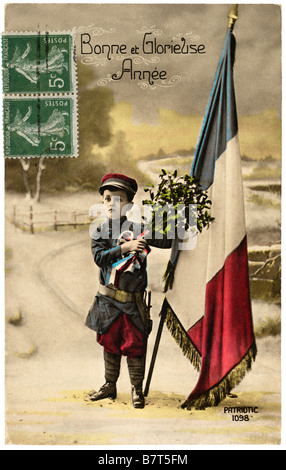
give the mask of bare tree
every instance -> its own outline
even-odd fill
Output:
[[[29,158],[27,161],[23,158],[20,158],[20,162],[22,167],[23,176],[23,180],[26,191],[26,196],[28,199],[32,199],[32,193],[30,185],[29,171],[30,167],[31,160]]]
[[[44,157],[40,157],[38,160],[37,166],[36,183],[36,188],[34,196],[31,188],[30,181],[29,171],[31,166],[31,160],[29,159],[20,158],[20,162],[22,167],[23,176],[23,180],[26,191],[26,198],[34,202],[40,202],[41,190],[41,181],[42,173],[45,168],[44,161]]]
[[[44,161],[44,157],[39,158],[38,167],[36,179],[36,190],[34,199],[36,202],[40,202],[41,192],[41,181],[42,173],[45,168]]]

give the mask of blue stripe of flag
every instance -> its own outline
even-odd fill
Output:
[[[214,181],[215,165],[216,160],[223,154],[226,149],[228,142],[237,134],[238,130],[236,106],[233,76],[233,68],[235,53],[235,37],[230,29],[227,34],[222,54],[219,63],[210,96],[201,131],[199,138],[191,171],[191,175],[199,180],[202,189],[208,189]]]

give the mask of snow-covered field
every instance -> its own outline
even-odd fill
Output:
[[[253,368],[235,391],[237,398],[227,399],[228,406],[259,406],[259,414],[248,423],[232,423],[230,417],[224,414],[223,404],[215,409],[189,412],[180,409],[179,404],[196,384],[197,374],[186,360],[166,329],[164,329],[150,392],[145,410],[134,410],[130,404],[129,391],[130,387],[127,369],[123,361],[119,387],[119,399],[115,402],[106,401],[97,405],[85,401],[84,393],[90,389],[100,387],[103,382],[102,350],[96,343],[96,337],[84,324],[87,313],[97,289],[98,273],[91,256],[88,229],[79,230],[39,232],[33,235],[17,229],[7,219],[5,245],[10,250],[6,265],[6,421],[7,443],[21,445],[29,444],[70,445],[133,445],[252,444],[278,444],[280,436],[280,337],[269,337],[258,341],[258,356]],[[248,201],[251,192],[250,185],[259,182],[247,180],[245,184],[246,216],[251,245],[268,245],[280,241],[280,210]],[[169,250],[153,250],[149,256],[149,283],[153,293],[152,310],[154,328],[150,337],[147,361],[148,366],[155,339],[163,297],[162,290],[162,277],[169,255]],[[39,210],[88,210],[99,199],[97,194],[81,193],[43,196]],[[280,306],[253,301],[254,322],[280,313]],[[29,203],[20,195],[6,194],[6,214],[9,215],[13,205],[21,206]],[[279,202],[279,195],[267,192],[263,196]],[[142,187],[135,202],[139,203],[145,196]]]

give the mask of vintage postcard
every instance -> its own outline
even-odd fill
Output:
[[[93,450],[105,450],[96,458],[99,465],[120,464],[134,469],[136,464],[188,464],[189,450],[222,446],[231,449],[279,449],[283,446],[281,400],[281,207],[282,115],[281,48],[282,6],[270,3],[209,4],[173,3],[6,3],[4,10],[4,29],[2,33],[2,159],[5,170],[5,314],[5,435],[2,443],[5,449],[72,447],[92,446]],[[156,449],[173,448],[159,455]],[[134,448],[144,452],[132,455]]]

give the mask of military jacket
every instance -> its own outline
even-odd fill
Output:
[[[99,276],[101,285],[108,286],[113,264],[122,259],[121,248],[118,244],[118,239],[121,232],[128,230],[132,232],[135,238],[143,232],[144,228],[141,223],[135,223],[123,217],[115,230],[111,219],[106,222],[99,227],[92,236],[91,248],[95,264],[100,268]],[[144,334],[144,326],[138,309],[136,303],[132,302],[123,303],[99,293],[97,293],[86,320],[86,326],[101,334],[105,334],[116,319],[123,313],[127,314],[139,330]],[[125,272],[120,275],[118,288],[128,293],[143,292],[146,288],[148,283],[147,272],[147,258],[142,265],[141,269],[137,269],[133,272]],[[147,240],[149,245],[160,248],[171,248],[172,240],[163,239],[161,240]]]

